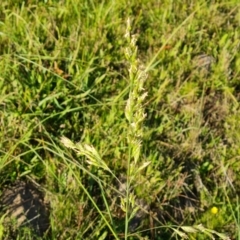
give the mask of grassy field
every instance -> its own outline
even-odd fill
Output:
[[[35,183],[45,196],[45,203],[49,206],[50,220],[49,228],[40,239],[56,240],[79,239],[131,239],[153,240],[178,239],[240,239],[240,205],[239,201],[240,175],[240,6],[239,0],[131,0],[108,1],[88,0],[2,0],[0,10],[0,193],[18,181]],[[34,239],[34,232],[25,227],[16,229],[15,223],[6,224],[7,214],[2,210],[0,217],[0,240],[15,239],[23,240]]]

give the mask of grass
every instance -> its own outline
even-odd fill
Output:
[[[214,239],[240,239],[239,228],[239,196],[240,179],[239,170],[240,136],[239,81],[240,77],[239,46],[240,5],[237,0],[221,1],[167,1],[163,0],[137,1],[53,1],[21,1],[3,0],[0,9],[0,168],[0,189],[18,179],[34,181],[41,185],[51,206],[50,230],[44,239]],[[214,58],[209,71],[205,71],[196,61],[201,53]],[[8,239],[7,230],[4,224],[5,212],[0,217],[0,239]],[[31,234],[27,234],[19,232],[17,239],[31,239]]]

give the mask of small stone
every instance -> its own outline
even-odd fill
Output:
[[[214,57],[210,56],[206,54],[202,54],[195,56],[193,59],[193,64],[195,68],[206,73],[210,72],[212,65],[215,61]]]

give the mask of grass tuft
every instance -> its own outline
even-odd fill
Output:
[[[240,151],[239,104],[240,75],[239,62],[239,20],[240,6],[237,0],[193,1],[142,0],[138,1],[53,1],[21,1],[3,0],[0,9],[0,193],[3,197],[7,188],[13,188],[16,182],[31,182],[44,196],[44,204],[50,207],[50,223],[47,231],[43,233],[44,239],[174,239],[240,239],[239,226],[239,155]],[[6,220],[9,214],[0,197],[0,239],[32,239],[31,230],[21,225],[18,231],[10,231],[17,228],[18,217],[10,228]],[[26,216],[29,211],[20,207]],[[12,198],[12,204],[18,202]]]

